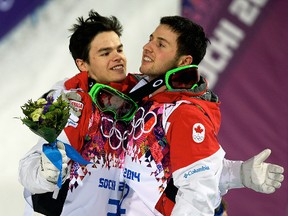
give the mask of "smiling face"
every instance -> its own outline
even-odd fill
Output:
[[[178,35],[170,29],[168,25],[164,25],[160,24],[150,36],[149,42],[143,47],[142,62],[140,68],[140,72],[146,75],[150,75],[150,78],[154,78],[162,74],[164,74],[169,70],[180,65],[180,59],[177,55],[177,41]]]
[[[104,32],[97,34],[91,42],[90,46],[89,57],[89,63],[85,62],[81,59],[76,59],[76,63],[78,67],[81,71],[88,71],[88,75],[97,82],[101,83],[110,82],[120,82],[125,79],[126,75],[126,65],[127,61],[123,51],[123,46],[118,35],[113,31]]]

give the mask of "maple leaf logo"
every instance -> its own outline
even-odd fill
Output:
[[[205,129],[204,125],[201,124],[201,123],[197,123],[193,125],[192,138],[195,143],[202,143],[204,141],[205,137]]]
[[[200,126],[199,124],[195,129],[194,127],[195,132],[198,133],[202,133],[203,131],[203,130]]]

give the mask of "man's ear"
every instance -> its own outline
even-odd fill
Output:
[[[85,61],[81,59],[76,59],[75,61],[77,68],[81,71],[87,71],[87,69]]]
[[[193,61],[193,57],[190,55],[183,55],[185,56],[181,56],[179,59],[178,63],[178,67],[187,65],[191,65]]]

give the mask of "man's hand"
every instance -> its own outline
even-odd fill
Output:
[[[68,124],[69,122],[69,121],[73,121],[75,124],[74,128],[75,127],[77,127],[77,123],[79,120],[79,118],[81,115],[82,110],[84,106],[82,102],[82,98],[81,95],[76,92],[76,90],[66,90],[60,89],[58,90],[51,90],[51,91],[47,93],[46,97],[53,97],[54,99],[59,97],[60,96],[61,96],[63,100],[69,103],[70,107],[70,115],[69,119]],[[73,122],[72,125],[73,127]]]
[[[284,179],[284,174],[283,176],[284,169],[283,167],[273,164],[263,162],[268,158],[271,153],[271,149],[265,149],[264,151],[244,162],[243,163],[241,169],[241,174],[242,182],[244,186],[258,192],[269,194],[275,192],[276,189],[281,187],[281,183]]]
[[[59,171],[47,157],[44,153],[42,153],[41,158],[41,164],[40,171],[40,175],[48,181],[52,183],[57,184],[58,179],[60,171]],[[65,147],[63,143],[59,141],[57,141],[57,146],[59,151],[60,151],[62,158],[62,182],[64,182],[67,178],[69,176],[68,173],[68,165],[69,159],[66,154],[65,149]]]
[[[75,116],[79,117],[81,116],[81,112],[83,108],[83,103],[81,102],[82,98],[81,95],[76,92],[71,91],[64,93],[63,91],[61,95],[62,97],[62,99],[70,103],[70,106],[72,110],[70,110],[70,113],[75,115]]]
[[[71,126],[75,128],[78,126],[79,117],[81,116],[81,113],[84,106],[82,102],[81,103],[82,98],[80,94],[79,94],[75,91],[61,91],[61,95],[63,100],[67,101],[70,105],[70,115],[67,124],[67,126]]]

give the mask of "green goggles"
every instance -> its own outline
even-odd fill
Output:
[[[129,97],[123,93],[107,85],[97,83],[93,85],[93,86],[89,92],[89,94],[91,97],[93,101],[99,109],[100,111],[105,112],[110,112],[114,114],[114,118],[117,120],[130,121],[133,117],[138,108],[137,104]]]
[[[199,80],[200,79],[198,71],[198,66],[196,65],[187,65],[185,66],[179,67],[168,71],[165,75],[165,83],[168,90],[177,89],[193,89],[198,86],[197,83]]]

